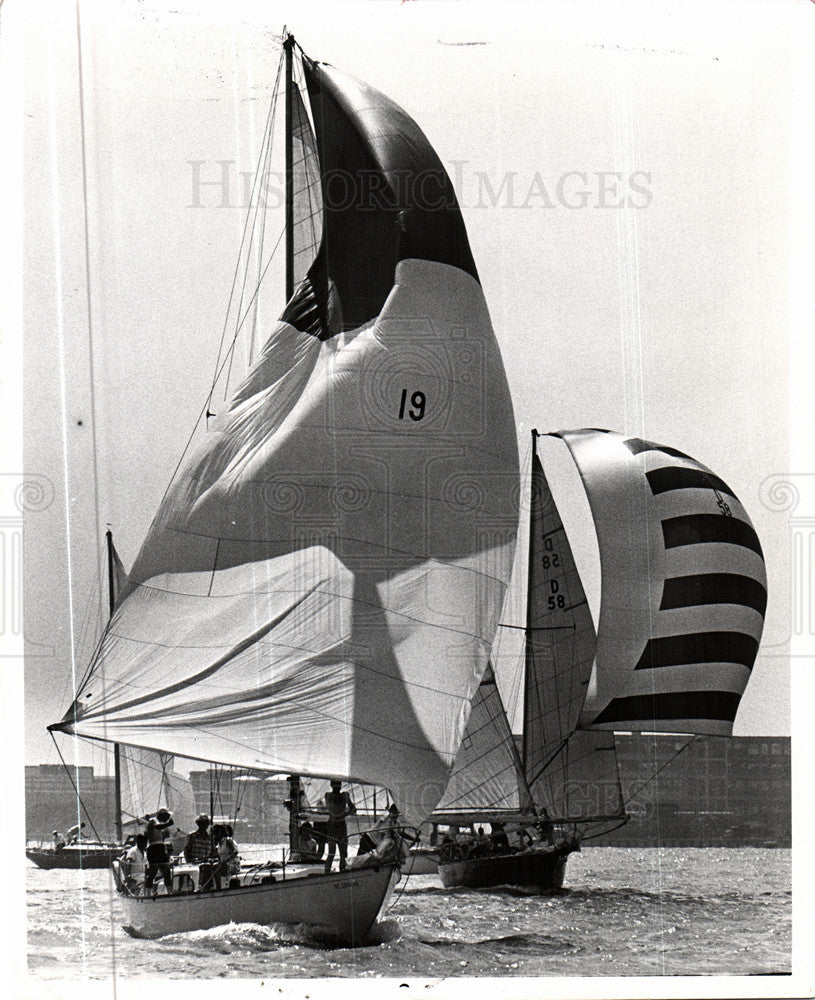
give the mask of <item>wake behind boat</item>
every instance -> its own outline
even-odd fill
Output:
[[[222,357],[198,426],[198,444],[179,464],[137,558],[118,593],[107,628],[69,709],[51,730],[260,773],[339,779],[386,788],[404,823],[420,825],[443,794],[492,643],[511,567],[517,524],[517,446],[506,378],[452,183],[425,136],[401,108],[366,84],[305,56],[288,35],[281,58],[286,114],[286,303],[282,316],[260,346],[249,343],[250,369],[238,387],[226,385],[237,367],[237,342],[269,264],[250,285],[247,277],[262,253],[273,128],[267,127],[246,234],[243,284],[238,273],[228,309],[236,336]],[[236,872],[214,891],[196,871],[166,862],[168,894],[133,893],[116,866],[129,930],[147,938],[239,920],[300,922],[331,930],[355,944],[364,938],[397,880],[400,857],[380,856],[384,840],[339,874],[324,865]],[[329,807],[325,835],[343,859],[347,822]],[[353,198],[336,190],[338,179],[351,184]],[[484,508],[474,512],[467,499],[476,491]]]

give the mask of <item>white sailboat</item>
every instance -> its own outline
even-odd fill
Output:
[[[761,547],[749,517],[730,487],[707,467],[675,449],[617,433],[592,429],[558,433],[574,460],[588,498],[599,547],[601,592],[597,633],[572,552],[533,439],[528,567],[523,742],[517,751],[490,671],[480,687],[453,778],[433,819],[450,824],[498,822],[533,831],[536,842],[523,848],[453,844],[442,847],[439,869],[443,884],[481,887],[512,882],[552,890],[562,885],[567,857],[582,841],[626,820],[615,753],[614,730],[729,735],[758,650],[767,599],[765,567]]]
[[[504,370],[451,182],[425,136],[405,112],[382,94],[330,66],[310,60],[288,35],[283,46],[286,107],[286,306],[245,378],[215,415],[206,407],[206,428],[169,485],[87,674],[55,731],[260,772],[334,778],[386,787],[406,823],[420,824],[442,796],[491,649],[512,561],[517,524],[515,427]],[[221,890],[204,892],[179,872],[172,895],[133,896],[120,884],[125,925],[134,935],[152,937],[235,921],[307,923],[354,943],[364,939],[399,875],[394,862],[327,874],[303,864],[249,869]],[[262,158],[257,177],[265,177],[269,160]]]

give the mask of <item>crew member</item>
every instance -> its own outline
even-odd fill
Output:
[[[329,873],[332,867],[335,850],[339,850],[339,871],[345,871],[347,866],[347,834],[346,817],[356,813],[356,808],[348,793],[341,790],[341,783],[338,779],[331,782],[331,790],[324,795],[326,809],[329,816],[326,835],[328,849],[325,864],[325,873]]]

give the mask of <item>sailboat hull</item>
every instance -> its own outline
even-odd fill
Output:
[[[272,883],[184,895],[161,895],[154,897],[123,897],[124,929],[130,936],[150,939],[233,923],[282,924],[304,924],[315,928],[346,944],[356,945],[363,942],[377,918],[399,878],[399,868],[390,865],[384,867],[290,878]]]
[[[436,874],[439,869],[439,854],[438,849],[418,848],[413,848],[409,853],[403,864],[403,870],[405,874],[414,875]]]
[[[500,885],[516,885],[534,888],[542,892],[551,892],[563,887],[567,858],[576,848],[570,845],[561,845],[553,847],[507,854],[495,854],[487,857],[448,861],[439,864],[439,872],[442,883],[445,887],[487,888]]]
[[[57,869],[84,870],[108,868],[112,862],[122,854],[123,847],[114,845],[89,845],[81,847],[68,846],[59,850],[51,848],[31,848],[26,850],[26,857],[40,868],[48,870]]]

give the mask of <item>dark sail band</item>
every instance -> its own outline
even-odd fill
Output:
[[[669,636],[649,639],[635,668],[636,670],[705,663],[729,663],[740,664],[750,669],[754,664],[758,648],[758,641],[752,636],[744,633],[727,631],[710,631]]]
[[[656,693],[651,695],[631,696],[612,700],[594,721],[594,725],[613,723],[634,722],[645,723],[649,720],[684,720],[705,719],[732,722],[735,718],[741,695],[730,691],[696,691],[690,692]]]
[[[717,490],[734,498],[738,499],[733,491],[723,480],[711,473],[698,469],[680,466],[667,466],[646,472],[646,477],[654,495],[676,490],[687,489],[708,489]]]
[[[756,579],[739,574],[715,573],[676,577],[665,579],[660,610],[666,610],[716,604],[734,604],[752,608],[763,616],[766,610],[767,598],[767,591]]]
[[[692,514],[662,520],[662,530],[666,549],[702,543],[724,543],[742,546],[750,549],[761,556],[762,550],[756,533],[750,525],[734,517],[730,517],[720,514]]]
[[[657,451],[678,458],[693,460],[690,456],[678,450],[668,446],[664,446],[654,442],[639,438],[628,438],[623,443],[633,456],[646,451]]]

